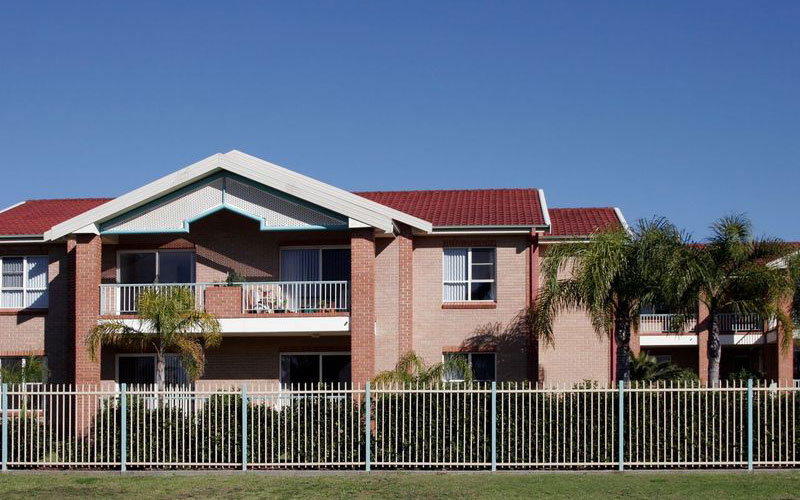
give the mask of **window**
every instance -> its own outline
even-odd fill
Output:
[[[443,302],[478,301],[496,301],[495,275],[496,250],[492,248],[445,248],[444,252],[443,267]]]
[[[119,269],[118,282],[122,284],[173,283],[194,283],[194,251],[180,251],[166,250],[164,251],[129,251],[119,252],[118,257]]]
[[[654,357],[657,363],[661,364],[666,363],[671,363],[672,361],[672,356],[668,354],[664,354],[660,355],[655,355]]]
[[[47,256],[21,256],[19,257],[0,257],[0,308],[9,309],[36,308],[48,308],[48,266],[49,260]]]
[[[475,381],[495,381],[495,353],[471,353],[445,353],[443,357],[445,361],[453,358],[464,358],[472,369]],[[452,382],[464,381],[464,374],[457,370],[445,373],[444,377],[445,381]]]
[[[280,281],[350,281],[350,249],[345,247],[332,247],[330,248],[281,248]]]
[[[117,358],[117,382],[132,385],[150,385],[155,384],[156,376],[156,358],[154,354],[120,354]],[[165,357],[165,383],[167,386],[180,385],[187,385],[191,383],[189,378],[181,363],[178,355],[174,354],[167,354]]]
[[[301,384],[306,383],[310,384],[323,383],[349,383],[351,379],[351,357],[349,353],[299,353],[295,354],[280,354],[281,373],[280,378],[282,384]]]

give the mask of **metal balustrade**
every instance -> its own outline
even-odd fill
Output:
[[[676,328],[672,324],[676,315],[672,314],[641,314],[639,320],[639,333],[681,333],[694,332],[696,329],[696,323],[697,321],[695,316],[690,316],[686,317],[686,322],[682,327]]]
[[[719,326],[719,331],[723,333],[752,332],[760,332],[764,330],[764,320],[759,315],[753,314],[721,313],[715,315]]]
[[[181,288],[190,290],[194,296],[196,307],[202,310],[206,308],[206,290],[210,287],[240,287],[242,295],[242,313],[299,313],[322,312],[343,312],[349,310],[349,283],[345,281],[293,281],[287,282],[201,283],[139,284],[100,284],[100,314],[104,316],[133,315],[137,314],[139,297],[145,290],[156,290],[162,293],[169,293]]]

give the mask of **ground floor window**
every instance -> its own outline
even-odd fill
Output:
[[[155,384],[156,378],[156,356],[153,354],[121,354],[117,356],[117,374],[116,378],[118,383],[124,383],[130,385],[150,385]],[[165,384],[169,386],[172,385],[186,385],[190,383],[189,378],[181,363],[179,356],[174,354],[167,354],[165,357]]]
[[[446,360],[458,357],[464,358],[472,369],[475,381],[492,381],[496,380],[495,353],[465,352],[458,352],[456,353],[444,353],[444,359]],[[445,373],[445,380],[451,382],[464,381],[464,374],[456,370],[452,370]]]
[[[347,353],[287,353],[280,355],[281,374],[280,379],[282,384],[325,383],[349,383],[351,379],[351,355]]]

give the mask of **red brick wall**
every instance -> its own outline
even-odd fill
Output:
[[[101,275],[101,241],[99,236],[80,234],[70,236],[67,245],[71,263],[71,270],[72,296],[74,303],[74,379],[76,384],[99,383],[100,379],[100,363],[90,359],[86,343],[87,337],[90,331],[97,323],[99,311],[99,287]]]
[[[32,311],[22,311],[12,310],[0,311],[0,356],[47,355],[50,382],[57,383],[65,383],[71,379],[72,367],[71,339],[72,325],[70,320],[71,306],[69,299],[69,281],[66,245],[62,244],[35,245],[25,244],[0,246],[0,255],[17,256],[47,255],[49,259],[48,274],[49,305],[46,310]]]
[[[351,238],[351,345],[352,365],[352,380],[356,383],[363,383],[370,379],[375,373],[375,295],[376,261],[374,231],[370,228],[353,230]]]
[[[395,365],[399,356],[399,313],[400,309],[399,292],[399,246],[397,238],[376,238],[376,261],[375,300],[376,318],[375,341],[375,370],[378,372],[392,369]]]
[[[237,317],[242,315],[242,286],[211,286],[205,289],[205,305],[206,311],[217,316],[222,318],[229,317]]]
[[[395,240],[398,247],[398,313],[398,352],[400,356],[413,350],[413,238],[411,228],[405,225],[400,225],[400,233]]]
[[[540,342],[539,353],[539,370],[540,382],[546,385],[561,384],[571,385],[587,379],[605,384],[610,383],[612,356],[611,358],[610,339],[605,335],[597,335],[585,310],[576,310],[565,311],[559,315],[553,325],[554,347]],[[569,276],[569,270],[564,270],[558,277],[562,279]],[[544,247],[542,254],[547,253]]]
[[[445,346],[479,345],[491,345],[496,347],[498,380],[525,380],[528,374],[527,368],[529,343],[527,332],[520,328],[517,319],[520,312],[524,311],[529,300],[528,281],[530,277],[527,260],[530,247],[530,240],[528,235],[481,238],[459,236],[437,237],[418,237],[414,240],[413,263],[413,349],[429,364],[441,361]],[[489,308],[453,308],[443,307],[442,296],[442,273],[443,251],[444,246],[495,246],[497,250],[497,302]]]

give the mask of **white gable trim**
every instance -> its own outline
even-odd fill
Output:
[[[429,232],[433,229],[430,223],[384,206],[348,192],[237,151],[224,154],[216,154],[159,179],[55,226],[44,234],[45,240],[55,240],[92,225],[96,225],[161,197],[218,171],[224,170],[304,200],[387,233],[394,232],[394,220],[407,224],[420,231]]]

